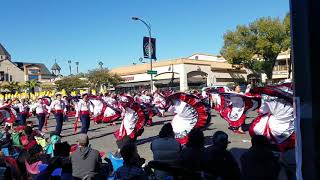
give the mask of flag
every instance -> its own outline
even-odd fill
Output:
[[[143,40],[143,50],[144,58],[149,58],[149,37],[144,37]],[[155,38],[151,38],[151,59],[156,59],[156,40]]]

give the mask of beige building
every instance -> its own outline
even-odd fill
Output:
[[[246,82],[248,71],[244,68],[233,66],[227,62],[224,58],[220,56],[198,53],[188,57],[169,60],[158,61],[153,63],[153,70],[157,72],[153,75],[154,83],[154,88],[160,88],[173,87],[178,90],[183,91],[190,89],[199,89],[203,87],[217,85],[225,85],[236,82],[241,83]],[[140,64],[117,68],[112,69],[111,72],[119,74],[125,81],[125,82],[117,86],[116,89],[126,91],[150,88],[150,75],[146,72],[151,68],[149,63],[144,64]]]
[[[30,80],[36,80],[42,82],[50,82],[53,77],[52,73],[51,73],[45,65],[41,63],[16,62],[13,62],[10,55],[4,47],[0,44],[0,82],[12,82],[14,81],[23,83]]]
[[[292,64],[289,62],[291,61],[290,56],[290,50],[283,52],[278,55],[277,60],[274,67],[273,71],[273,75],[272,78],[274,81],[278,81],[282,80],[287,79],[289,78],[289,68],[292,68]],[[290,73],[290,78],[293,78],[292,77],[292,70]]]

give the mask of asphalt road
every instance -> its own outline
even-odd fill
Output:
[[[226,121],[221,118],[216,112],[212,112],[212,118],[210,126],[204,132],[206,139],[205,143],[207,145],[211,144],[211,138],[214,133],[219,130],[225,131],[229,136],[229,141],[231,141],[229,148],[236,158],[239,160],[239,158],[244,151],[250,147],[250,137],[248,133],[241,135],[232,133],[231,131],[227,129],[228,126]],[[106,124],[95,124],[91,120],[91,125],[89,130],[88,135],[90,139],[90,143],[92,147],[100,151],[109,152],[114,152],[117,150],[117,146],[115,142],[115,138],[113,132],[119,128],[121,121],[116,122],[117,126],[109,126]],[[148,161],[152,160],[152,153],[150,149],[150,144],[152,140],[156,138],[162,126],[166,123],[172,121],[172,116],[167,114],[167,117],[154,117],[153,121],[154,125],[150,127],[145,127],[144,133],[139,137],[137,142],[138,146],[138,151],[141,157],[145,158]],[[66,141],[72,144],[76,144],[77,134],[74,134],[73,130],[75,118],[71,118],[66,122],[64,122],[63,126],[62,137],[62,141]],[[50,133],[55,130],[55,120],[52,115],[48,121],[48,131],[44,131],[48,137]],[[247,123],[251,123],[252,118],[256,115],[252,114],[251,117],[247,118]],[[37,126],[38,122],[35,118],[29,119],[35,122],[33,123]],[[81,124],[79,121],[78,134],[81,128]]]

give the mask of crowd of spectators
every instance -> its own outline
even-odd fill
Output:
[[[268,140],[263,136],[254,136],[252,139],[252,147],[240,157],[240,165],[228,150],[228,145],[230,142],[226,133],[222,131],[218,131],[213,134],[211,145],[205,146],[205,138],[203,132],[197,129],[194,129],[189,133],[187,145],[182,146],[175,140],[173,130],[170,123],[164,125],[159,133],[159,137],[152,142],[150,147],[153,154],[153,160],[149,162],[139,156],[136,144],[133,142],[124,143],[119,154],[124,163],[117,169],[113,168],[111,160],[107,158],[102,159],[103,154],[91,147],[87,134],[79,134],[77,138],[77,144],[71,145],[66,142],[62,142],[60,137],[53,133],[48,140],[44,139],[36,130],[33,130],[32,123],[27,123],[27,126],[19,126],[14,130],[6,129],[0,134],[1,151],[0,154],[0,179],[33,179],[37,180],[48,179],[138,179],[158,179],[162,180],[171,179],[186,179],[253,180],[277,180],[281,167],[279,159],[273,152],[270,147]]]

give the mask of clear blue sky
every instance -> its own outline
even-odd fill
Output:
[[[147,30],[142,23],[130,20],[132,16],[139,16],[152,24],[153,36],[157,38],[157,58],[160,60],[183,57],[199,52],[214,54],[218,54],[223,43],[223,35],[226,30],[233,29],[239,24],[246,24],[260,17],[269,16],[283,18],[289,10],[289,0],[228,0],[224,1],[212,0],[85,0],[0,0],[1,16],[0,27],[0,42],[7,48],[14,61],[29,61],[45,63],[50,69],[55,58],[62,68],[62,74],[68,74],[68,60],[80,62],[80,71],[85,72],[89,69],[98,67],[98,61],[102,61],[106,67],[111,68],[132,64],[142,57],[142,37],[147,34]]]

